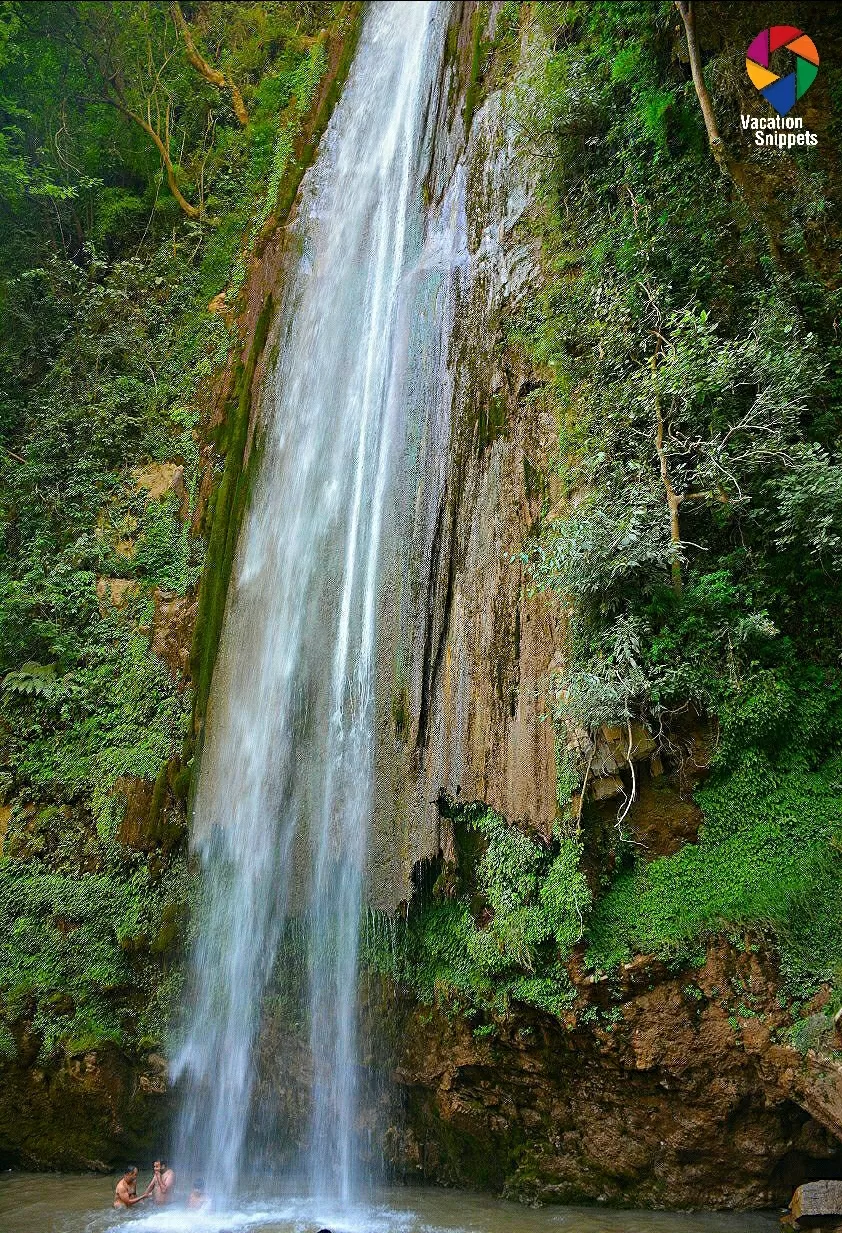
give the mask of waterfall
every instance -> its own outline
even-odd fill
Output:
[[[264,456],[240,544],[214,680],[196,799],[192,842],[203,868],[203,898],[188,984],[187,1030],[173,1067],[183,1094],[176,1139],[180,1168],[201,1172],[221,1204],[237,1192],[248,1128],[261,1009],[285,920],[293,910],[304,920],[312,1075],[312,1120],[304,1165],[312,1193],[348,1203],[358,1183],[354,1142],[357,1089],[356,982],[365,854],[373,791],[374,678],[384,555],[382,543],[401,446],[402,281],[419,254],[424,106],[441,49],[447,5],[411,2],[370,5],[354,65],[303,190],[295,227],[299,255],[284,288],[277,348],[263,391]]]

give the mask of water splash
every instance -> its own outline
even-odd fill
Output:
[[[381,586],[381,542],[400,445],[401,280],[420,251],[422,109],[447,5],[411,2],[371,5],[352,71],[313,167],[305,179],[297,227],[302,254],[284,292],[278,356],[264,390],[265,456],[242,538],[213,687],[196,802],[193,843],[204,870],[204,898],[189,984],[189,1026],[173,1068],[184,1092],[177,1133],[179,1168],[204,1175],[217,1203],[237,1192],[249,1119],[260,1011],[285,918],[294,907],[306,911],[313,1113],[305,1168],[312,1193],[350,1204],[359,1180],[354,1142],[357,1099],[356,981],[365,848],[372,802],[373,680]]]

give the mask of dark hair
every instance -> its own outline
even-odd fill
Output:
[[[133,1172],[138,1172],[138,1166],[134,1164],[130,1164],[125,1168],[123,1176],[125,1176]]]
[[[193,1180],[192,1187],[195,1190],[204,1190],[204,1179],[200,1177]]]
[[[158,1162],[163,1170],[168,1167],[168,1162],[166,1158],[162,1156],[158,1158]]]

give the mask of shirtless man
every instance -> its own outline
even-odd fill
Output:
[[[174,1191],[176,1176],[174,1171],[165,1159],[154,1161],[153,1172],[153,1177],[146,1192],[152,1194],[156,1205],[165,1205],[171,1202],[174,1197]]]
[[[197,1178],[193,1182],[187,1205],[189,1209],[198,1210],[204,1209],[208,1207],[209,1201],[204,1188],[204,1180],[201,1178]]]
[[[132,1165],[127,1168],[124,1174],[119,1180],[115,1189],[115,1196],[113,1205],[115,1209],[127,1209],[141,1202],[147,1197],[148,1191],[139,1197],[136,1193],[136,1186],[138,1174],[137,1166]]]

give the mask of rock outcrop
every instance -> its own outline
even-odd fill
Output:
[[[600,1201],[615,1205],[750,1208],[787,1204],[794,1186],[806,1178],[842,1175],[841,1130],[842,1065],[781,1042],[778,1030],[787,1018],[774,999],[776,973],[752,944],[741,951],[724,942],[710,947],[703,967],[677,973],[645,958],[627,966],[610,992],[605,984],[580,984],[579,999],[565,1023],[525,1008],[516,1009],[491,1035],[476,1036],[466,1022],[419,1006],[409,1010],[400,1032],[397,1076],[405,1094],[405,1120],[396,1122],[388,1141],[393,1165],[402,1177],[467,1186],[484,1186],[526,1202]],[[754,1009],[735,1016],[727,998],[738,985]]]
[[[0,1098],[0,1165],[37,1169],[110,1171],[136,1153],[148,1153],[148,1144],[160,1138],[171,1107],[167,1095],[167,1063],[160,1055],[152,1053],[138,1060],[130,1060],[114,1046],[68,1054],[59,1066],[38,1063],[39,1039],[23,1035],[17,1040],[18,1057],[5,1067]]]

